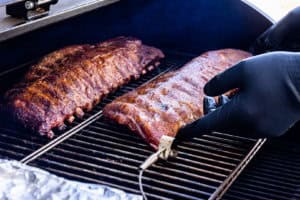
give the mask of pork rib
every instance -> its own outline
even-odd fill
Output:
[[[105,107],[103,112],[105,116],[127,126],[132,130],[137,133],[155,149],[157,149],[161,135],[175,136],[179,129],[185,125],[203,116],[203,103],[202,101],[204,96],[203,89],[206,82],[219,73],[245,58],[252,56],[248,53],[240,50],[228,49],[210,51],[205,53],[189,62],[178,70],[169,72],[138,88],[116,99]]]
[[[80,118],[85,112],[91,110],[104,96],[133,79],[137,79],[142,74],[154,68],[164,56],[162,52],[156,48],[143,45],[140,40],[127,37],[119,37],[94,45],[78,45],[70,46],[54,52],[46,56],[29,70],[22,81],[6,92],[5,99],[7,107],[17,120],[26,127],[41,134],[49,137],[53,137],[53,128],[63,128],[65,119],[71,123],[74,119],[74,114]]]

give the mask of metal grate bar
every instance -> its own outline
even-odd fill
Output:
[[[74,174],[76,175],[81,174],[81,180],[86,181],[87,181],[86,177],[93,177],[97,178],[97,180],[103,180],[110,183],[118,183],[119,185],[123,185],[123,189],[129,191],[128,188],[133,188],[137,187],[137,181],[125,179],[115,176],[110,176],[106,175],[104,170],[102,173],[97,173],[96,169],[92,170],[89,170],[85,169],[84,172],[81,167],[74,166],[72,162],[72,167],[68,167],[68,169],[64,169],[65,163],[61,165],[62,161],[62,160],[57,159],[55,162],[51,161],[46,163],[39,162],[38,168],[44,165],[47,170],[51,171],[53,170],[47,166],[51,165],[49,166],[55,165],[54,170],[62,168],[61,172],[63,176],[65,176],[65,172],[69,173],[71,176]],[[192,189],[190,188],[181,188],[181,190],[178,186],[174,188],[174,184],[169,184],[164,181],[157,181],[153,183],[153,180],[149,181],[148,178],[145,182],[144,188],[155,191],[156,192],[151,192],[151,194],[158,194],[163,197],[178,196],[176,197],[187,199],[197,199],[191,194],[195,193],[199,195],[203,195],[201,191],[195,190],[194,189],[191,193]],[[162,189],[161,187],[157,187],[158,183],[159,182],[159,186],[161,183],[165,183],[165,185],[168,185],[168,188],[173,188],[173,189]],[[135,191],[130,190],[133,192],[137,193],[139,191],[137,190],[133,190]],[[186,194],[182,192],[187,191],[189,192]],[[151,185],[148,185],[148,182],[151,182]],[[85,166],[85,168],[88,168],[90,166]],[[99,183],[98,181],[96,182]],[[121,187],[116,187],[119,188]]]
[[[8,128],[0,128],[0,156],[19,159],[23,162],[49,171],[61,176],[81,181],[104,184],[131,192],[138,193],[138,167],[153,151],[142,139],[125,127],[109,121],[102,117],[102,108],[117,97],[156,77],[161,74],[180,66],[191,58],[169,55],[159,68],[143,76],[139,80],[133,81],[105,98],[98,106],[90,112],[86,113],[83,119],[77,119],[65,132],[57,133],[55,139],[51,141],[23,130]],[[154,165],[144,173],[144,188],[147,195],[151,199],[208,199],[218,195],[225,183],[229,184],[231,180],[252,155],[257,149],[259,144],[256,140],[220,133],[214,133],[196,138],[190,141],[184,141],[177,143],[178,157],[165,162],[160,162]]]
[[[279,162],[280,160],[280,163],[285,163],[283,164],[291,165],[291,167],[296,166],[300,166],[300,155],[298,159],[296,156],[292,157],[291,158],[290,153],[288,155],[290,156],[283,155],[275,155],[271,153],[267,152],[263,151],[265,152],[263,152],[260,154],[266,158],[266,161],[273,162]]]
[[[176,147],[179,149],[183,150],[192,154],[197,153],[209,154],[211,153],[219,156],[228,158],[228,157],[232,156],[231,159],[238,162],[243,156],[243,154],[239,154],[233,153],[229,151],[223,150],[223,152],[221,147],[219,147],[211,146],[203,144],[198,144],[191,142],[189,143],[182,143],[183,145],[180,144]],[[223,154],[223,155],[221,154],[222,152]],[[196,147],[198,148],[195,148]],[[236,157],[238,158],[235,158]]]
[[[9,149],[11,153],[12,152],[16,152],[15,153],[23,151],[21,152],[29,152],[30,150],[28,148],[17,145],[12,144],[0,141],[2,142],[0,142],[1,148],[2,149],[7,152]]]
[[[219,142],[212,140],[210,140],[202,138],[195,138],[195,140],[199,143],[203,142],[205,145],[210,144],[214,146],[219,147],[221,146],[228,150],[241,153],[244,153],[248,150],[240,148],[239,148],[232,144],[232,145],[224,143]]]
[[[236,146],[240,147],[244,148],[242,147],[247,147],[250,145],[248,144],[244,141],[241,141],[229,139],[225,138],[220,135],[215,135],[211,134],[209,135],[205,135],[202,137],[207,138],[208,138],[215,141],[221,141],[223,143]],[[251,141],[250,144],[252,143]]]
[[[2,158],[5,159],[18,159],[22,158],[22,156],[23,154],[15,152],[16,151],[6,149],[0,148],[0,154],[3,155],[7,155]]]
[[[27,163],[41,155],[46,151],[50,150],[62,141],[67,139],[78,132],[79,131],[83,128],[87,126],[91,123],[99,119],[102,115],[102,111],[100,111],[98,112],[83,122],[74,127],[65,133],[54,139],[50,142],[38,149],[34,152],[30,154],[26,157],[21,160],[21,162],[26,163]]]
[[[228,189],[235,180],[244,169],[247,165],[253,158],[256,153],[260,150],[264,143],[265,143],[266,139],[259,139],[255,144],[248,154],[245,157],[226,179],[214,193],[210,196],[209,200],[218,199],[220,199]]]
[[[236,191],[232,194],[230,194],[230,197],[231,198],[227,199],[229,196],[225,195],[225,198],[222,199],[225,200],[225,199],[230,200],[237,199],[239,200],[244,199],[242,200],[247,199],[252,200],[256,199],[263,200],[270,200],[270,197],[266,197],[262,196],[259,194],[252,194],[250,193],[249,195],[249,191]]]
[[[290,195],[290,194],[294,192],[294,190],[293,189],[289,187],[285,187],[281,185],[276,184],[272,184],[268,182],[259,181],[255,180],[248,180],[244,182],[246,183],[241,183],[242,186],[244,186],[256,189],[262,189],[266,191],[268,193],[280,194],[284,196]]]
[[[263,177],[269,178],[277,181],[278,180],[285,181],[287,183],[297,184],[298,182],[298,180],[296,180],[290,177],[286,176],[283,177],[282,175],[277,173],[278,174],[270,174],[267,172],[261,172],[261,170],[259,169],[255,172],[251,172],[251,174],[252,174]]]
[[[217,143],[212,141],[206,140],[197,140],[199,141],[183,142],[181,143],[191,148],[203,147],[212,146],[214,149],[222,151],[225,153],[226,153],[230,154],[234,156],[235,155],[242,157],[244,156],[245,150],[236,148],[233,146],[229,146],[225,144],[225,145],[221,143]]]
[[[76,169],[76,167],[74,166],[81,165],[87,165],[86,168],[92,168],[95,170],[99,171],[101,170],[103,178],[104,177],[109,178],[113,178],[119,181],[122,181],[128,184],[137,184],[136,182],[137,176],[135,173],[131,173],[127,171],[125,172],[121,167],[117,169],[115,169],[108,167],[104,167],[104,165],[97,165],[86,162],[80,161],[66,157],[60,156],[55,155],[55,158],[56,162],[61,163],[66,163],[71,162],[77,164],[73,166],[69,169]],[[169,182],[161,181],[158,179],[153,180],[153,179],[151,181],[157,183],[155,184],[165,185],[169,187],[174,188],[175,191],[185,190],[189,190],[190,188],[185,187],[181,185],[181,186],[173,184]],[[130,179],[122,179],[122,177],[112,176],[114,173],[125,176],[126,178],[130,177]],[[89,170],[85,170],[85,172],[89,173],[93,173],[95,172]],[[207,196],[207,193],[203,193],[200,190],[196,192],[200,194],[206,194]],[[151,180],[149,178],[145,178],[146,182]],[[151,187],[146,184],[145,187]],[[193,183],[197,186],[199,184],[195,183]],[[110,174],[111,175],[106,175],[106,173]],[[164,192],[162,189],[159,191]],[[51,157],[51,155],[48,156]]]
[[[254,188],[249,187],[249,185],[247,186],[246,184],[246,187],[242,187],[242,185],[240,186],[235,187],[240,190],[241,194],[243,192],[250,196],[251,196],[251,193],[255,193],[256,194],[255,196],[266,197],[269,199],[276,199],[285,200],[289,200],[289,198],[288,197],[284,195],[280,195],[276,194],[270,192],[270,190],[265,190],[266,189],[261,187],[260,189],[264,190],[265,191],[264,192],[256,190],[258,189],[258,187]]]
[[[292,188],[294,187],[296,183],[286,182],[290,179],[284,180],[286,179],[281,179],[281,177],[275,177],[277,176],[271,177],[267,177],[267,174],[258,174],[252,173],[250,174],[243,174],[247,179],[254,180],[258,182],[263,182],[273,184],[277,184],[283,187],[287,187]]]
[[[76,151],[76,155],[78,155],[89,158],[90,159],[97,159],[94,157],[104,156],[109,159],[107,162],[108,164],[112,160],[122,160],[122,163],[118,163],[118,165],[123,166],[134,168],[135,174],[136,172],[136,167],[133,167],[129,164],[140,164],[146,157],[146,156],[141,160],[142,159],[138,160],[131,159],[125,156],[122,157],[115,154],[109,154],[105,153],[104,155],[100,155],[104,153],[100,153],[103,151],[96,150],[92,148],[87,148],[84,146],[79,147],[74,145],[70,145],[64,143],[59,146],[61,147],[54,150],[59,151],[64,153],[64,156],[66,152],[69,152],[69,156],[70,155],[74,154],[74,151]],[[173,169],[171,172],[176,172],[184,174],[189,177],[193,177],[200,178],[200,176],[182,171]],[[155,167],[161,170],[166,166],[160,167],[162,166],[157,166]],[[81,154],[80,152],[77,153],[78,150],[85,152],[86,153]],[[214,181],[220,183],[220,181],[216,180],[210,179],[208,180]],[[207,173],[212,173],[209,171],[204,171]],[[92,152],[98,152],[93,154]],[[183,166],[184,168],[189,166]],[[204,177],[202,178],[206,179],[208,178]],[[200,169],[196,169],[194,170],[198,170]],[[68,151],[66,150],[71,149]],[[102,161],[104,162],[105,161],[101,160]]]
[[[200,155],[201,155],[215,159],[219,161],[219,162],[223,161],[225,163],[230,165],[234,165],[234,163],[239,163],[240,160],[236,158],[229,157],[229,156],[219,154],[213,151],[208,151],[207,149],[203,149],[203,150],[196,152]],[[188,153],[185,153],[185,155],[196,158],[198,158],[198,156],[195,156],[193,153],[194,149],[189,148],[179,145],[176,147],[181,150],[184,150]]]
[[[268,153],[269,154],[263,154],[261,155],[265,157],[266,162],[271,162],[278,163],[278,162],[282,164],[288,164],[286,165],[290,164],[292,166],[296,167],[300,165],[300,159],[297,157],[296,156],[292,157],[291,158],[291,154],[296,154],[292,152],[291,152],[288,154],[282,154],[282,152],[278,153],[278,155],[274,156],[273,156]],[[280,149],[277,150],[280,151]],[[282,155],[279,155],[280,154]]]
[[[224,138],[232,139],[234,138],[238,140],[253,142],[256,142],[257,140],[258,139],[249,138],[236,135],[231,135],[226,133],[214,132],[210,134],[215,135],[216,135],[220,136]]]
[[[260,172],[261,172],[275,176],[279,176],[283,173],[287,174],[286,175],[285,177],[289,178],[289,180],[299,180],[300,176],[296,175],[298,174],[297,172],[293,170],[283,169],[279,167],[269,166],[271,165],[266,165],[261,163],[261,165],[260,163],[261,168],[257,170]],[[275,163],[274,164],[275,166]]]
[[[217,166],[217,164],[223,164],[225,163],[217,160],[215,160],[208,158],[207,158],[200,156],[198,158],[199,160],[195,159],[194,160],[187,158],[182,158],[182,155],[186,155],[186,153],[183,153],[179,152],[179,155],[178,160],[181,162],[189,162],[190,166],[194,166],[199,167],[199,166],[211,168],[225,172],[230,172],[231,170],[227,168],[228,169],[221,167]],[[214,164],[215,165],[211,164],[205,163],[205,161],[213,162]],[[237,166],[233,164],[230,166],[234,167]],[[202,161],[199,159],[203,159],[203,161]],[[179,166],[181,165],[177,164],[175,164]],[[230,165],[230,163],[227,164]],[[224,175],[223,173],[222,177]],[[194,157],[196,157],[195,155]]]
[[[299,139],[295,138],[291,139],[285,138],[281,138],[277,140],[268,141],[263,150],[257,154],[254,160],[246,169],[231,187],[225,195],[223,199],[234,199],[238,194],[240,198],[261,200],[270,199],[284,199],[282,200],[300,199],[300,195],[299,191],[300,187],[300,166],[298,162],[300,157]]]
[[[83,181],[87,181],[97,177],[97,180],[121,184],[119,188],[124,189],[124,187],[134,188],[135,192],[138,192],[137,181],[138,176],[137,168],[151,152],[142,145],[137,145],[133,148],[113,141],[114,140],[119,141],[115,138],[120,136],[122,141],[126,139],[126,134],[131,134],[129,130],[121,126],[108,126],[103,119],[98,120],[78,133],[35,160],[29,163],[44,168],[57,174],[57,169],[60,169],[59,175],[61,175]],[[187,159],[186,157],[189,153],[180,150],[178,158],[169,161],[165,163],[158,163],[145,172],[144,187],[147,194],[161,195],[161,197],[176,199],[208,199],[213,192],[217,189],[235,168],[238,163],[231,165],[229,161],[227,168],[222,167],[218,167],[218,160],[209,158],[201,160],[201,155],[202,151],[194,147],[199,153],[200,158],[196,159],[198,153]],[[144,143],[141,139],[135,135],[131,135],[127,140],[131,141],[134,140],[138,143]],[[97,124],[99,127],[97,133],[94,128]],[[253,142],[251,147],[250,143],[248,148],[252,148],[256,142]],[[217,148],[227,148],[225,144]],[[120,131],[114,136],[115,129]],[[81,176],[71,176],[73,173]],[[110,135],[104,137],[105,133]],[[208,163],[213,161],[214,165]],[[99,126],[105,123],[106,126]],[[155,196],[151,199],[157,199]],[[143,150],[136,151],[140,148]],[[111,168],[116,170],[108,170]],[[105,140],[108,140],[108,144]]]

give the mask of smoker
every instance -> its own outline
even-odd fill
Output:
[[[26,164],[40,168],[69,179],[102,184],[139,194],[138,167],[153,152],[147,144],[129,130],[102,117],[102,107],[117,97],[166,72],[180,67],[189,60],[205,51],[224,48],[236,48],[246,50],[257,37],[273,23],[269,18],[245,2],[233,0],[217,0],[213,1],[197,0],[154,0],[150,1],[144,0],[65,0],[47,4],[46,13],[31,17],[27,15],[17,16],[13,10],[15,1],[9,1],[0,8],[1,19],[0,24],[0,76],[1,80],[0,89],[1,94],[19,80],[30,65],[49,52],[71,44],[95,43],[120,35],[137,37],[147,44],[158,47],[164,51],[166,57],[158,68],[131,82],[107,97],[82,119],[78,119],[64,131],[56,133],[55,139],[50,140],[25,130],[2,114],[0,132],[0,158],[14,159]],[[281,154],[276,145],[282,141],[269,142],[264,139],[253,139],[235,136],[223,133],[214,133],[175,144],[178,156],[167,161],[159,161],[144,172],[143,181],[143,189],[149,199],[238,199],[242,197],[250,199],[286,198],[287,188],[289,194],[298,193],[287,186],[280,186],[280,181],[276,182],[276,176],[272,175],[272,168],[282,170],[288,178],[292,170],[299,169],[298,165],[288,168],[293,158],[298,159],[296,146],[291,153]],[[279,154],[266,162],[265,157],[271,152]],[[277,165],[271,163],[283,159],[286,154],[292,156]],[[298,181],[294,178],[289,184],[295,186]],[[270,167],[267,171],[258,171],[265,166]],[[288,147],[283,145],[283,149],[289,152]],[[260,160],[265,161],[262,167]],[[9,18],[6,13],[13,15]]]

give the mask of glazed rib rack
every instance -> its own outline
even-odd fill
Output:
[[[117,97],[133,89],[159,75],[171,70],[176,69],[197,55],[192,55],[167,52],[165,59],[159,67],[138,79],[129,83],[107,97],[96,107],[85,115],[83,119],[78,119],[63,132],[58,132],[52,141],[38,135],[27,132],[23,129],[15,126],[12,121],[7,121],[3,115],[0,130],[0,158],[6,158],[19,160],[30,165],[45,169],[60,176],[81,181],[104,184],[125,190],[129,192],[139,193],[138,186],[138,166],[153,152],[149,146],[129,130],[102,117],[102,107]],[[167,162],[160,162],[155,165],[145,172],[143,180],[145,192],[150,199],[214,199],[223,193],[238,174],[261,146],[264,141],[238,137],[220,133],[214,133],[210,135],[205,135],[188,142],[177,143],[178,157]],[[2,73],[1,81],[6,81],[23,73],[30,64],[26,64],[8,72]]]

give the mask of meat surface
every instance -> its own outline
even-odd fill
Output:
[[[74,115],[82,117],[85,111],[91,110],[104,96],[133,79],[139,78],[141,74],[153,69],[159,64],[159,60],[164,57],[163,53],[158,49],[144,45],[138,39],[127,37],[119,37],[94,45],[76,45],[63,48],[46,56],[29,70],[22,81],[6,92],[5,97],[6,106],[10,113],[25,127],[51,138],[54,134],[52,130],[54,128],[64,129],[65,125],[66,120],[70,123],[75,119]]]
[[[251,54],[240,50],[228,49],[210,51],[205,53],[200,56],[195,58],[186,64],[179,70],[169,72],[116,99],[111,103],[106,105],[103,112],[105,116],[116,121],[120,124],[126,125],[132,130],[137,133],[155,149],[157,149],[162,135],[166,135],[175,137],[179,129],[189,123],[203,116],[203,100],[204,94],[203,89],[206,82],[216,75],[245,58],[251,56]]]

